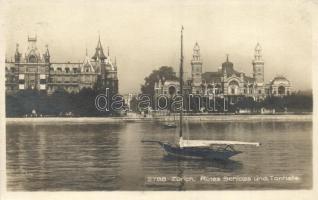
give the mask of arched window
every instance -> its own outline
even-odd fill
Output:
[[[251,83],[249,86],[249,94],[253,94],[254,88],[253,90],[253,85]]]
[[[285,87],[283,86],[279,86],[278,89],[278,94],[280,95],[284,95],[285,93]]]
[[[228,89],[229,93],[235,95],[233,94],[238,94],[239,92],[239,85],[237,81],[234,80],[229,83],[229,88]]]
[[[220,84],[216,84],[215,87],[215,94],[220,94],[221,92],[221,85]]]
[[[173,86],[169,86],[168,90],[170,95],[173,96],[176,94],[176,88]]]
[[[29,62],[32,63],[37,63],[37,57],[34,55],[30,55],[29,58]]]

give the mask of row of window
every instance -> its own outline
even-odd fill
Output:
[[[70,68],[66,67],[63,72],[62,68],[58,67],[59,68],[55,68],[57,69],[52,71],[60,72],[71,73],[77,73],[81,71],[77,68]]]
[[[46,71],[45,67],[35,68],[37,67],[29,67],[23,68],[25,67],[20,67],[19,70],[13,67],[8,70],[8,69],[5,70],[13,73],[20,71],[18,72],[22,73],[21,72],[38,73],[45,73]]]
[[[77,82],[81,80],[82,81],[87,81],[85,82],[94,81],[96,80],[91,76],[86,76],[79,78],[81,77],[75,76],[77,77],[69,76],[57,76],[52,78],[51,76],[50,81],[53,82],[67,82],[65,83],[72,82]]]
[[[40,79],[40,84],[46,84],[47,83],[46,79]],[[19,82],[19,84],[25,84],[25,80],[24,79],[20,79]],[[29,80],[29,82],[35,83],[37,81],[33,80]]]

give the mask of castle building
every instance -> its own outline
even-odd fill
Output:
[[[235,101],[241,97],[251,97],[256,100],[264,99],[267,96],[283,96],[291,94],[291,82],[286,78],[282,76],[278,76],[273,79],[269,83],[265,83],[264,76],[264,61],[262,57],[262,49],[259,43],[256,44],[254,58],[252,61],[253,71],[252,77],[247,75],[243,72],[236,71],[233,63],[229,61],[229,57],[227,54],[226,60],[217,71],[211,72],[202,72],[202,67],[203,63],[200,54],[200,47],[196,42],[193,49],[193,56],[191,62],[191,79],[186,81],[185,82],[185,90],[189,90],[184,93],[190,93],[194,95],[207,96],[214,95],[217,97],[229,97],[231,101]],[[169,94],[169,91],[179,91],[179,85],[178,81],[171,81],[167,80],[166,82],[158,81],[155,85],[155,92],[157,96]]]
[[[44,91],[50,94],[54,93],[57,90],[64,90],[70,93],[76,93],[85,88],[105,89],[110,88],[110,92],[114,94],[118,93],[118,83],[116,58],[114,64],[109,55],[105,55],[101,42],[99,37],[95,53],[91,58],[88,55],[86,49],[86,55],[82,62],[63,62],[59,63],[55,62],[51,62],[51,56],[47,44],[44,53],[42,56],[36,44],[38,37],[28,37],[28,46],[24,56],[20,52],[18,43],[16,46],[14,61],[9,61],[6,59],[5,65],[6,93],[10,94],[18,92],[18,91],[31,89],[33,90]]]

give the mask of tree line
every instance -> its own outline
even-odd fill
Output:
[[[14,94],[6,94],[6,116],[9,117],[38,116],[36,117],[43,116],[41,117],[50,116],[79,116],[84,117],[101,116],[115,116],[119,114],[113,111],[103,112],[98,111],[95,106],[95,99],[97,95],[101,94],[102,91],[95,90],[90,88],[84,88],[77,93],[69,93],[63,89],[57,90],[53,94],[49,95],[44,91],[31,90],[21,90]]]

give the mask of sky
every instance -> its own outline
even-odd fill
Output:
[[[291,81],[295,90],[306,90],[312,88],[312,70],[311,66],[312,58],[312,19],[309,11],[310,1],[300,0],[262,1],[244,0],[228,1],[178,0],[144,1],[140,0],[130,1],[97,0],[91,1],[76,0],[60,1],[30,0],[26,1],[12,0],[4,1],[5,9],[4,18],[5,54],[8,59],[13,58],[16,44],[20,44],[20,52],[25,53],[27,46],[27,37],[36,35],[38,40],[37,45],[40,51],[44,52],[46,43],[49,47],[52,62],[83,61],[85,56],[86,47],[89,55],[93,55],[100,34],[102,44],[106,53],[109,46],[111,59],[116,56],[118,68],[119,86],[120,93],[138,92],[146,76],[150,74],[152,70],[157,69],[161,66],[172,66],[178,72],[180,49],[180,31],[182,24],[184,28],[184,59],[186,75],[190,76],[190,63],[195,42],[199,42],[203,64],[203,71],[216,71],[226,59],[228,53],[230,61],[234,63],[234,68],[252,76],[252,61],[255,47],[258,41],[263,48],[263,58],[265,62],[265,81],[268,82],[278,75],[283,75]]]

